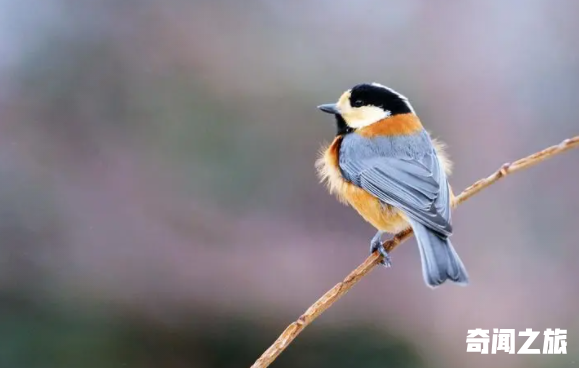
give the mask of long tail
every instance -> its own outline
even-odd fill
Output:
[[[439,286],[448,279],[459,284],[466,285],[470,281],[466,270],[463,264],[448,238],[440,235],[432,231],[416,221],[411,221],[411,225],[414,231],[420,251],[424,280],[427,285],[433,288]]]

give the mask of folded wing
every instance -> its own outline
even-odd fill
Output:
[[[440,164],[434,150],[419,158],[374,157],[342,163],[341,167],[356,184],[384,202],[400,209],[412,219],[443,236],[449,236],[452,232],[450,213],[449,190],[445,173]]]

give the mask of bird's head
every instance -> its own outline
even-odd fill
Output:
[[[336,117],[338,128],[338,134],[344,134],[370,125],[387,118],[402,114],[415,113],[407,98],[399,93],[388,87],[375,83],[365,83],[357,85],[343,93],[336,103],[321,105],[317,107],[324,112],[334,114]]]

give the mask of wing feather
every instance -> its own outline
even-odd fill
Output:
[[[449,192],[446,175],[443,170],[434,150],[419,158],[375,157],[341,163],[342,170],[346,171],[356,184],[384,202],[400,209],[409,217],[442,235],[449,236],[452,232],[450,213]]]

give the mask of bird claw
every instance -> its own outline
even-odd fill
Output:
[[[381,238],[383,233],[384,232],[380,231],[372,238],[370,246],[370,252],[371,254],[377,251],[382,255],[382,259],[379,263],[388,268],[392,266],[391,258],[384,246]]]

